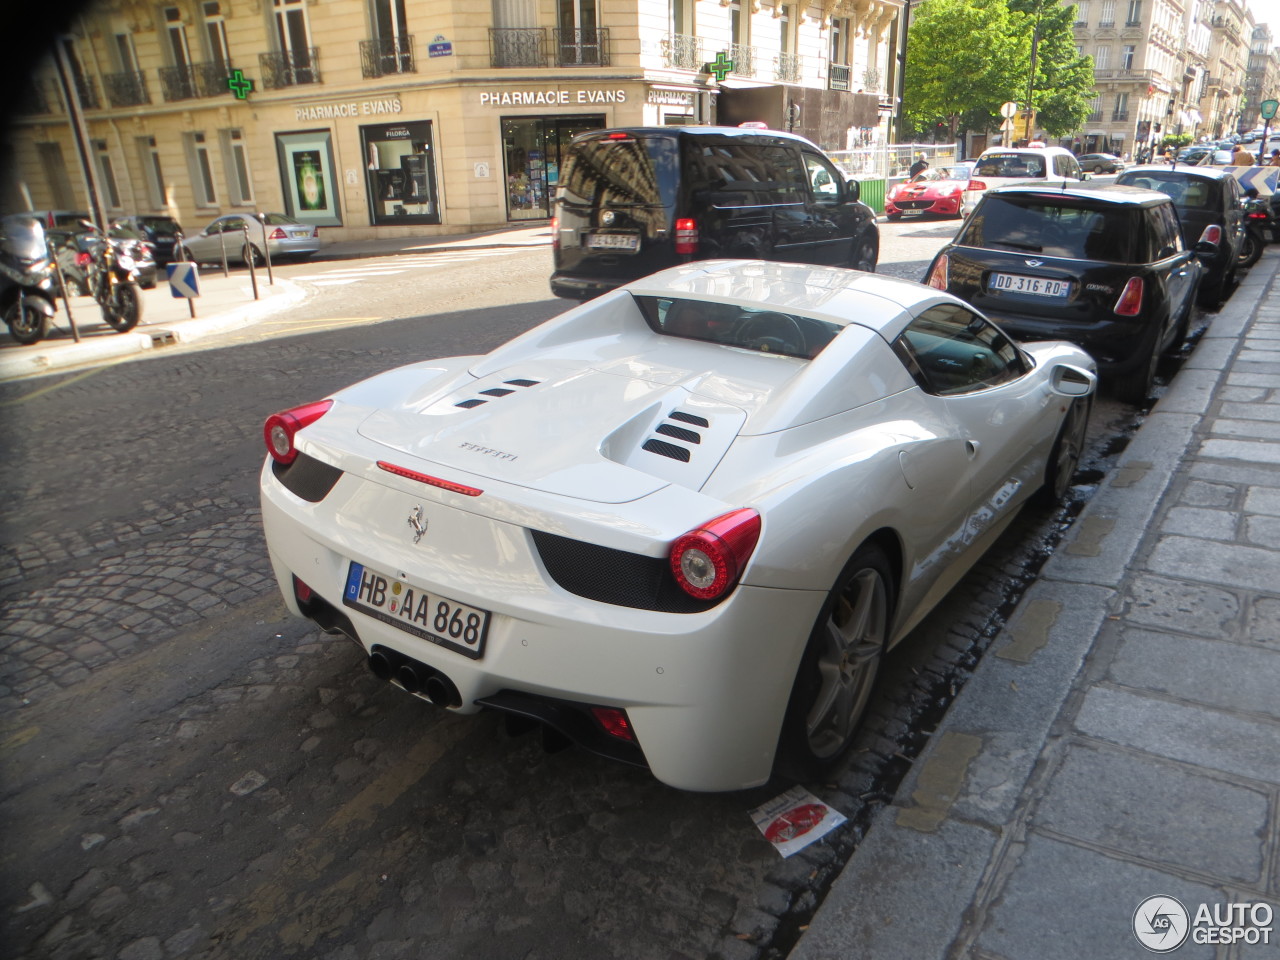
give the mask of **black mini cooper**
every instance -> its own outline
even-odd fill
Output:
[[[1193,251],[1184,247],[1174,206],[1168,195],[1156,191],[1087,182],[1067,185],[1015,185],[988,191],[954,240],[938,253],[926,274],[926,283],[966,300],[1021,340],[1069,339],[1092,353],[1116,395],[1127,402],[1141,403],[1151,390],[1160,356],[1177,350],[1186,334],[1203,270],[1197,258],[1214,254],[1217,245],[1201,241]]]

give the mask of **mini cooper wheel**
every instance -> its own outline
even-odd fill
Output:
[[[894,600],[893,579],[887,558],[879,547],[868,543],[854,553],[822,607],[803,654],[788,706],[778,763],[783,773],[803,780],[824,776],[833,770],[850,747],[870,698],[888,638]]]
[[[1092,397],[1074,399],[1064,419],[1047,462],[1044,483],[1036,495],[1038,501],[1047,506],[1059,504],[1066,498],[1084,450],[1087,427],[1092,405]]]

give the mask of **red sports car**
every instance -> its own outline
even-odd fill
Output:
[[[928,214],[961,217],[961,201],[973,168],[973,164],[961,164],[953,166],[926,170],[911,179],[893,187],[886,197],[886,216],[893,221],[905,216],[918,216]]]

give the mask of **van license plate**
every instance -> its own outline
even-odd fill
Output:
[[[1070,283],[1066,281],[1000,273],[996,273],[991,276],[990,286],[991,290],[1029,294],[1039,296],[1065,298],[1069,295]]]
[[[637,251],[639,247],[639,236],[634,234],[592,234],[587,237],[587,247],[594,249],[602,249],[632,251]]]

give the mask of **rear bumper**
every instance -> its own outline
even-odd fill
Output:
[[[1028,341],[1066,340],[1081,346],[1093,356],[1102,375],[1109,376],[1127,373],[1139,368],[1149,357],[1154,334],[1151,322],[1103,321],[1087,324],[1071,324],[991,310],[986,310],[987,316],[1018,340]]]
[[[550,283],[552,293],[559,297],[581,300],[588,300],[614,289],[627,281],[619,279],[587,278],[578,276],[569,276],[557,273],[552,275]]]

